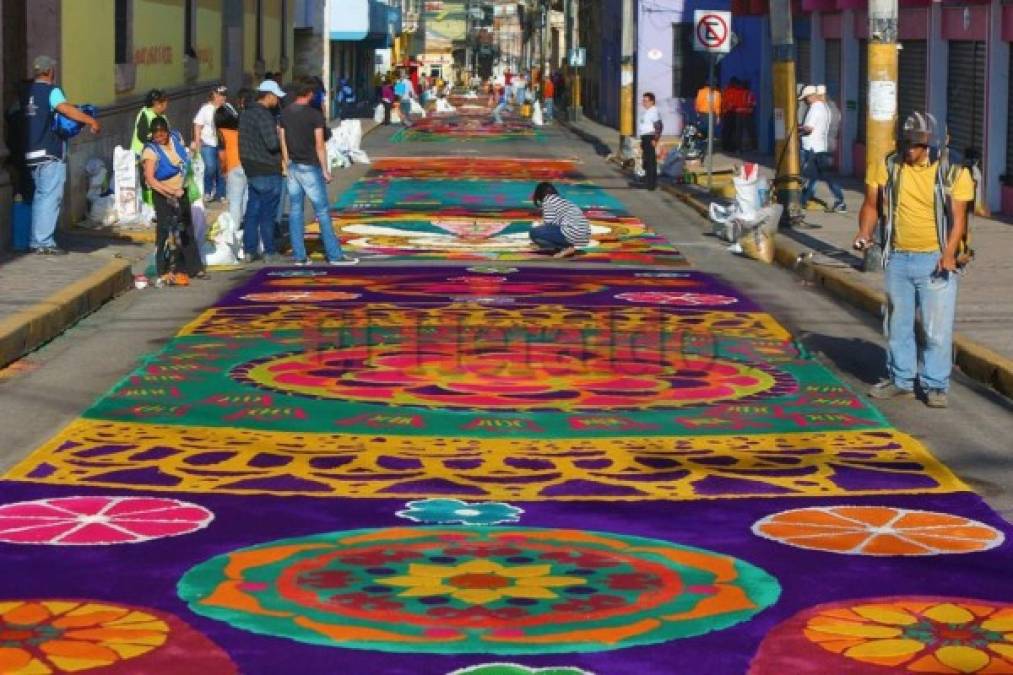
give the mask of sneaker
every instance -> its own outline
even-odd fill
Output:
[[[946,408],[948,405],[948,399],[946,391],[939,389],[931,389],[926,392],[926,405],[931,408]]]
[[[35,250],[35,252],[40,255],[53,256],[63,256],[68,254],[67,250],[56,247],[43,247]]]
[[[870,388],[868,394],[871,398],[883,400],[901,398],[914,398],[914,390],[902,389],[889,380],[883,380]]]
[[[844,214],[848,213],[847,205],[843,202],[839,202],[832,207],[829,212],[833,213]]]
[[[296,260],[293,261],[292,264],[299,267],[308,266],[312,265],[312,261],[307,258],[306,259]]]
[[[359,263],[359,259],[354,257],[344,256],[340,258],[327,261],[329,265],[336,266],[341,266],[354,265]]]

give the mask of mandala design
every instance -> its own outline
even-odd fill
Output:
[[[405,510],[398,511],[396,515],[419,523],[434,524],[492,525],[518,522],[523,509],[505,503],[495,502],[486,502],[470,503],[455,499],[427,499],[408,502]]]
[[[318,291],[309,290],[305,291],[274,291],[250,293],[242,296],[242,299],[252,302],[273,303],[279,303],[294,302],[307,303],[354,300],[360,297],[361,293],[356,293],[336,291]]]
[[[1002,532],[981,522],[952,514],[879,506],[829,506],[797,509],[775,513],[756,522],[751,529],[759,536],[800,548],[856,555],[879,556],[921,556],[984,551],[999,546],[1005,540]]]
[[[667,354],[655,349],[590,345],[583,347],[541,343],[509,346],[461,346],[451,343],[387,344],[356,346],[269,356],[233,368],[231,378],[269,390],[304,396],[390,405],[402,405],[475,410],[557,410],[580,411],[667,409],[728,400],[739,400],[771,390],[780,384],[775,373],[762,366],[713,357]]]
[[[976,599],[912,596],[900,596],[829,603],[805,610],[778,626],[767,635],[754,658],[750,672],[755,675],[779,675],[787,669],[798,674],[841,673],[871,675],[886,672],[947,673],[1013,673],[1013,604]]]
[[[0,671],[6,675],[46,675],[59,672],[75,672],[96,670],[134,673],[181,672],[227,674],[237,672],[234,665],[218,647],[176,618],[147,609],[85,600],[44,599],[0,601]]]
[[[204,528],[213,520],[213,514],[201,506],[170,498],[102,496],[74,496],[13,503],[0,506],[0,541],[11,543],[61,545],[100,545],[137,543],[165,537],[188,534]]]
[[[617,293],[616,298],[630,302],[652,304],[686,306],[717,306],[734,304],[738,302],[737,298],[727,295],[711,293],[678,292],[645,291],[641,292],[636,292]]]
[[[218,556],[188,571],[177,590],[193,611],[254,632],[325,645],[402,652],[521,654],[611,650],[636,645],[652,644],[722,629],[746,620],[775,601],[780,591],[777,581],[758,568],[728,556],[656,540],[605,533],[555,529],[418,527],[346,531],[272,542]]]
[[[456,670],[447,675],[594,675],[590,672],[576,667],[559,667],[531,668],[523,665],[512,663],[488,663]]]

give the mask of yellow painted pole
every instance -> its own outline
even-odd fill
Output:
[[[790,0],[770,0],[770,19],[773,54],[773,63],[774,153],[776,164],[775,188],[779,201],[784,207],[782,222],[793,223],[802,217],[800,205],[801,185],[797,115],[795,59],[795,49],[792,32],[792,21]]]
[[[882,161],[896,149],[898,57],[897,31],[898,23],[898,0],[871,0],[869,9],[868,76],[868,96],[866,134],[866,166]]]

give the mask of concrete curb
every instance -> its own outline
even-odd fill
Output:
[[[778,236],[775,240],[775,262],[780,266],[787,269],[821,287],[833,296],[878,318],[882,317],[886,299],[883,293],[868,287],[841,270],[806,261],[799,262],[799,256],[809,251],[804,247]],[[1013,361],[957,332],[954,337],[954,362],[965,374],[1007,396],[1013,397]],[[694,196],[673,186],[663,185],[663,189],[685,203],[705,217],[709,217],[709,207]]]
[[[85,316],[94,311],[107,301],[132,286],[131,264],[127,261],[118,259],[110,261],[97,271],[67,286],[31,307],[0,320],[0,367],[7,365],[56,337]]]

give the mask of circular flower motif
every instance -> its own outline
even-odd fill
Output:
[[[824,604],[804,611],[778,626],[766,636],[749,670],[755,675],[778,674],[789,671],[801,674],[830,673],[869,674],[883,672],[886,667],[892,672],[947,673],[1013,673],[1013,604],[974,599],[914,596],[877,598]]]
[[[506,503],[494,502],[470,503],[455,499],[438,499],[413,500],[406,504],[406,509],[396,512],[398,516],[418,523],[431,524],[492,525],[518,522],[523,509]]]
[[[178,592],[193,611],[257,633],[282,636],[314,644],[413,653],[531,653],[533,644],[539,653],[607,650],[657,643],[725,628],[746,620],[773,603],[780,592],[776,581],[760,569],[722,554],[661,541],[602,532],[516,527],[472,527],[426,526],[344,531],[270,542],[218,556],[191,569],[178,583]]]
[[[340,291],[279,291],[257,292],[243,295],[241,299],[253,302],[275,303],[296,302],[308,303],[353,300],[359,298],[362,294]]]
[[[729,305],[737,303],[738,299],[732,296],[709,293],[681,292],[646,291],[635,291],[617,294],[616,298],[630,302],[639,303],[682,306],[714,306]]]
[[[472,267],[466,268],[466,271],[477,274],[509,274],[517,272],[519,268],[513,267],[479,266],[474,266]]]
[[[103,496],[75,496],[13,503],[0,506],[0,541],[12,543],[58,545],[101,545],[137,543],[165,537],[188,534],[204,528],[213,520],[213,514],[202,506],[170,498]]]
[[[311,353],[301,351],[274,355],[242,364],[231,371],[232,378],[269,390],[317,398],[470,410],[550,410],[583,411],[668,409],[742,399],[767,392],[781,383],[779,371],[726,358],[667,354],[660,348],[598,345],[572,346],[535,342],[518,347],[493,344],[464,349],[451,342],[415,344],[382,344],[331,348]]]
[[[957,515],[884,506],[828,506],[794,509],[772,514],[756,522],[752,529],[755,535],[800,548],[855,555],[880,556],[922,556],[983,551],[999,546],[1005,540],[1002,532],[986,524]]]
[[[488,663],[456,670],[447,675],[593,675],[588,671],[574,667],[559,667],[531,668],[520,664],[510,663]]]
[[[17,600],[0,603],[0,672],[7,673],[45,674],[60,671],[79,671],[111,666],[121,661],[145,654],[165,643],[170,629],[166,623],[155,616],[126,607],[102,603],[47,600],[37,601]]]

